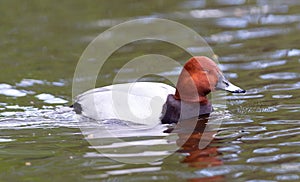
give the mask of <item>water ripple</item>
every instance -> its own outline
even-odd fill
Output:
[[[188,9],[195,8],[201,8],[205,7],[206,3],[206,1],[189,0],[188,0],[186,1],[184,1],[180,6],[180,7]]]
[[[300,120],[274,120],[272,121],[262,122],[262,124],[277,124],[275,125],[281,124],[286,125],[287,124],[300,125]]]
[[[277,108],[291,110],[295,110],[296,111],[300,109],[300,105],[296,104],[290,105],[292,104],[284,104],[282,105],[278,105]]]
[[[300,179],[300,176],[295,174],[287,174],[283,175],[278,175],[277,174],[276,179],[282,181],[292,180],[296,180]]]
[[[276,73],[272,73],[261,75],[260,74],[260,78],[267,80],[267,79],[276,80],[285,80],[296,79],[300,78],[300,74],[299,73],[289,72],[280,72]]]
[[[253,149],[253,153],[262,154],[272,153],[280,150],[277,148],[259,148],[254,150]]]
[[[78,121],[74,119],[74,113],[71,108],[58,106],[56,107],[46,107],[43,109],[38,109],[31,106],[27,107],[22,107],[17,105],[9,108],[12,109],[25,110],[18,112],[12,111],[8,111],[0,113],[0,129],[15,129],[38,128],[50,128],[63,127],[78,128]],[[5,106],[8,107],[10,106]]]
[[[283,35],[288,33],[292,30],[288,28],[284,29],[280,28],[254,28],[252,29],[243,30],[231,31],[227,31],[211,35],[211,36],[207,38],[207,41],[213,43],[226,43],[239,40],[245,40],[261,38],[268,37],[276,35]]]
[[[224,97],[224,99],[234,100],[249,99],[262,98],[265,96],[261,94],[256,94],[258,95],[229,95]]]
[[[240,139],[246,141],[257,140],[265,140],[274,139],[279,137],[292,136],[296,136],[300,134],[300,128],[292,128],[290,129],[285,129],[277,131],[266,132],[261,134],[259,134],[252,136],[245,136]]]
[[[56,97],[51,94],[41,93],[43,94],[41,94],[34,96],[40,100],[44,101],[45,103],[52,104],[61,104],[68,103],[68,101],[61,98]]]
[[[229,145],[231,146],[221,147],[219,148],[218,151],[223,152],[239,153],[241,151],[241,147],[237,145]]]
[[[63,86],[65,85],[65,81],[61,80],[60,81],[50,82],[41,80],[31,79],[23,79],[18,83],[16,83],[16,86],[21,87],[28,87],[36,85],[48,85],[59,86]]]
[[[293,5],[295,6],[300,4],[300,1],[296,0],[282,1],[266,0],[257,0],[257,5],[261,6],[265,5],[276,6],[274,7],[278,6],[281,7],[282,5],[287,6],[293,6]]]
[[[263,24],[287,24],[291,23],[298,22],[300,21],[300,15],[267,15],[269,16],[261,17],[260,19],[260,23]]]
[[[15,139],[5,138],[0,138],[0,143],[5,142],[10,142],[15,141]]]
[[[232,28],[243,28],[247,27],[248,23],[248,21],[246,19],[234,17],[230,17],[226,18],[220,18],[216,20],[216,24],[221,27]]]
[[[248,180],[244,182],[276,182],[278,181],[270,180],[263,180],[259,179],[256,179],[252,180]]]
[[[263,87],[265,90],[272,91],[282,91],[293,90],[300,89],[300,82],[296,82],[298,83],[290,84],[273,84],[267,85]]]
[[[47,85],[58,86],[60,87],[65,85],[64,81],[50,82],[40,80],[30,79],[24,79],[20,81],[22,82],[16,83],[16,86],[14,86],[4,83],[0,83],[0,95],[3,95],[11,97],[23,97],[29,95],[27,94],[32,95],[36,93],[34,91],[19,89],[16,88],[21,87],[28,87],[36,85],[36,84],[41,85]],[[45,103],[52,104],[61,104],[66,103],[69,101],[59,98],[52,96],[54,95],[49,94],[47,95],[47,99],[45,94],[35,95],[36,99],[37,98],[44,101]]]
[[[284,99],[291,98],[294,96],[292,95],[272,95],[272,98],[279,99]]]
[[[271,166],[270,166],[263,168],[262,169],[267,172],[274,173],[289,173],[294,172],[299,173],[300,171],[300,163],[292,162],[291,163],[275,164],[274,164]],[[292,154],[288,155],[284,155],[283,153],[284,156],[282,157],[292,157],[294,155],[295,155],[294,157],[299,157],[299,155]]]
[[[217,0],[216,2],[220,5],[240,5],[245,4],[246,1],[244,0],[237,0],[233,1],[229,0]]]
[[[87,175],[85,177],[86,179],[90,179],[105,178],[112,175],[128,175],[134,173],[152,172],[153,172],[162,170],[161,169],[161,167],[145,167],[141,168],[134,168],[124,169],[108,170],[104,173],[106,174]],[[116,164],[115,166],[112,167],[116,167]],[[121,165],[120,167],[122,167]]]
[[[207,177],[210,177],[215,176],[228,174],[233,172],[244,171],[252,171],[256,169],[258,167],[253,166],[239,165],[222,165],[224,166],[220,166],[212,167],[200,170],[195,172],[196,173],[199,175]]]
[[[296,158],[300,157],[300,153],[293,153],[289,154],[282,154],[271,156],[262,156],[250,158],[245,162],[249,163],[266,163],[278,161],[283,159],[292,158]]]
[[[144,146],[161,145],[165,145],[170,143],[166,140],[162,139],[154,139],[152,140],[146,140],[126,142],[124,141],[118,143],[114,143],[107,145],[96,146],[92,148],[100,149],[115,148],[127,147],[140,145]]]
[[[142,168],[137,168],[127,169],[119,170],[107,171],[107,174],[115,175],[126,174],[137,173],[146,172],[150,172],[157,171],[161,170],[161,167],[146,167]]]
[[[298,142],[299,141],[295,142],[286,142],[276,144],[279,146],[293,146],[300,147],[300,141]]]
[[[218,139],[222,139],[231,138],[235,138],[240,137],[246,134],[245,132],[241,130],[242,131],[222,131],[218,132],[216,136],[213,138]]]
[[[221,64],[220,67],[221,69],[226,71],[230,70],[234,70],[238,69],[243,70],[253,70],[265,68],[274,66],[278,66],[286,64],[286,60],[271,61],[267,60],[262,60],[258,61],[255,61],[247,63],[231,64]]]
[[[12,88],[14,87],[8,84],[3,83],[1,84],[0,85],[0,94],[2,95],[14,97],[22,97],[27,95],[26,91],[18,90],[14,88]]]
[[[277,50],[273,51],[265,52],[258,55],[255,55],[247,57],[246,58],[244,54],[236,54],[228,55],[220,57],[220,60],[222,60],[222,62],[231,62],[238,61],[251,62],[257,60],[270,60],[270,59],[274,60],[278,59],[277,60],[283,59],[287,57],[291,57],[298,56],[300,55],[300,50],[298,49],[280,49],[282,50]],[[269,61],[269,63],[272,63],[274,61]]]

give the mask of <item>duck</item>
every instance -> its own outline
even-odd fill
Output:
[[[182,120],[199,116],[208,115],[213,111],[212,105],[208,99],[208,94],[217,90],[222,90],[233,93],[245,93],[245,90],[229,82],[224,75],[216,63],[210,58],[203,56],[193,56],[184,65],[178,78],[177,83],[175,88],[165,83],[151,82],[139,82],[115,84],[89,90],[77,96],[73,105],[73,109],[78,116],[98,121],[114,122],[119,121],[124,121],[144,125],[172,124]]]

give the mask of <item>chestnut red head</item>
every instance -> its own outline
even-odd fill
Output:
[[[181,73],[180,73],[176,87],[176,91],[174,97],[181,100],[189,102],[198,102],[204,104],[208,102],[206,95],[213,91],[217,89],[225,90],[234,93],[244,93],[244,90],[230,83],[223,75],[221,71],[218,67],[216,63],[207,57],[201,56],[193,57],[187,61]]]

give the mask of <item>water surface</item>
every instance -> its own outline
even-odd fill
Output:
[[[12,1],[0,1],[1,23],[0,60],[2,65],[0,75],[0,177],[1,181],[178,181],[300,181],[300,175],[300,125],[299,117],[300,61],[299,32],[300,26],[299,1],[239,0],[234,2],[229,0],[199,1],[188,0],[184,1],[72,1],[68,2],[52,1]],[[71,90],[73,74],[80,56],[90,41],[103,31],[127,20],[146,17],[166,18],[183,24],[193,29],[206,39],[218,57],[221,68],[229,79],[247,90],[247,94],[235,95],[219,92],[215,94],[216,101],[226,101],[226,105],[215,105],[215,111],[209,119],[211,123],[222,121],[221,127],[214,139],[205,149],[199,149],[198,144],[201,137],[201,131],[188,137],[179,132],[170,135],[164,132],[167,126],[142,131],[135,128],[134,132],[129,132],[127,124],[119,127],[122,141],[116,142],[108,137],[103,137],[100,149],[104,153],[99,153],[86,141],[80,128],[93,126],[91,122],[80,122],[74,118],[74,114],[67,106],[72,104]],[[125,62],[139,56],[152,53],[169,56],[183,63],[190,57],[176,46],[160,42],[139,41],[125,46],[112,55],[102,71],[97,81],[97,86],[103,86],[111,83],[115,75]],[[160,159],[149,163],[134,164],[118,162],[122,160],[146,159]],[[144,79],[154,81],[167,81],[161,78],[151,77]],[[173,146],[184,145],[174,153]],[[174,68],[172,73],[175,77],[179,70]],[[190,50],[198,51],[197,46]]]

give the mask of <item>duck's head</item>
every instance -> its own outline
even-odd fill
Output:
[[[212,91],[219,90],[224,90],[233,93],[244,93],[246,91],[236,86],[231,83],[226,79],[221,71],[218,67],[216,63],[207,57],[202,56],[193,57],[188,60],[179,76],[178,81],[176,86],[175,99],[181,100],[189,102],[198,102],[205,105],[208,101],[206,95]]]

